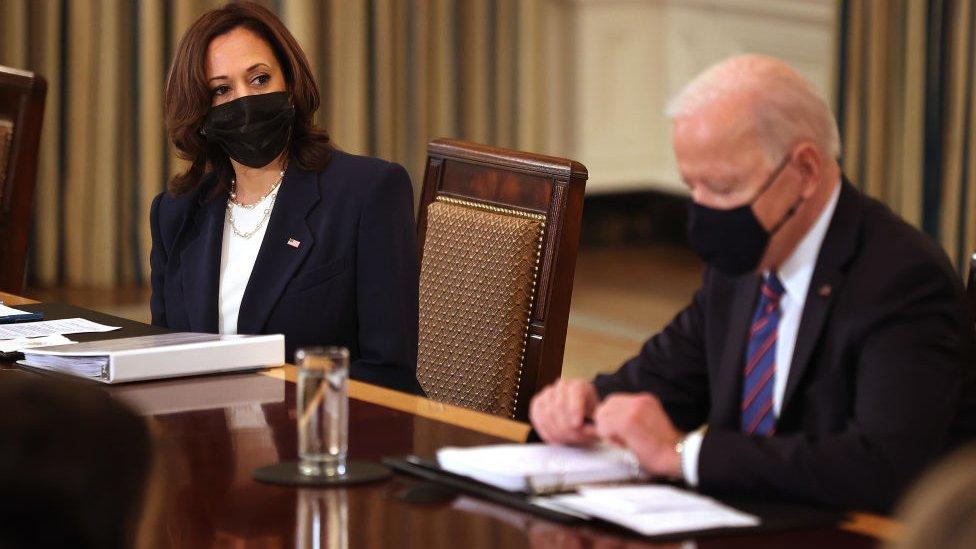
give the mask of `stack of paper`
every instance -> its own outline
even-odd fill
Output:
[[[60,372],[81,377],[96,378],[108,377],[109,356],[84,356],[68,357],[53,355],[34,354],[32,349],[24,349],[26,365],[31,367]]]
[[[509,444],[467,448],[444,448],[438,451],[437,456],[440,466],[450,472],[466,476],[506,490],[540,494],[566,491],[583,484],[634,480],[644,477],[633,454],[621,449],[603,445],[592,448],[539,444]]]
[[[636,485],[613,487],[582,487],[577,494],[558,495],[551,498],[558,503],[578,511],[625,527],[648,536],[728,528],[759,526],[760,522],[758,517],[739,511],[710,498],[669,486],[653,485]]]

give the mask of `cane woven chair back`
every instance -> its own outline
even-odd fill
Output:
[[[578,162],[442,139],[430,144],[418,225],[421,263],[418,379],[430,398],[502,416],[525,420],[529,401],[536,390],[556,379],[560,373],[578,241],[586,170]]]

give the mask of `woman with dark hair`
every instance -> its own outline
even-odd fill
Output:
[[[320,98],[306,57],[296,40],[272,12],[256,4],[241,1],[205,13],[185,32],[167,78],[164,101],[166,123],[171,141],[189,165],[151,205],[152,323],[175,330],[232,334],[284,333],[289,360],[298,346],[337,345],[350,349],[351,377],[411,392],[421,392],[415,376],[418,320],[418,277],[412,187],[406,171],[399,165],[335,150],[327,134],[312,123]]]

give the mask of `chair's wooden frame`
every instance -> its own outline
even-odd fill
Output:
[[[492,147],[456,140],[441,139],[430,142],[418,217],[418,240],[421,265],[427,226],[427,207],[439,197],[453,198],[489,206],[545,216],[545,232],[543,236],[536,289],[530,319],[529,333],[516,405],[515,419],[527,419],[530,399],[541,388],[557,379],[561,372],[580,231],[584,192],[587,172],[583,164],[570,160]]]
[[[967,279],[967,285],[966,289],[970,307],[973,317],[976,318],[976,251],[970,257],[970,267]]]
[[[14,125],[3,185],[0,189],[0,289],[15,293],[22,291],[24,286],[29,233],[31,229],[32,203],[36,179],[40,138],[47,85],[43,78],[32,73],[0,66],[0,119],[10,119]]]

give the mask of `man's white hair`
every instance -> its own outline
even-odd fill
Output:
[[[836,120],[827,104],[808,80],[782,61],[768,56],[749,54],[733,57],[714,65],[697,76],[672,98],[667,105],[666,114],[671,121],[691,116],[720,99],[736,96],[748,98],[745,102],[752,111],[747,118],[754,121],[759,139],[770,161],[775,162],[784,155],[800,140],[809,140],[833,158],[840,156],[840,140]]]

